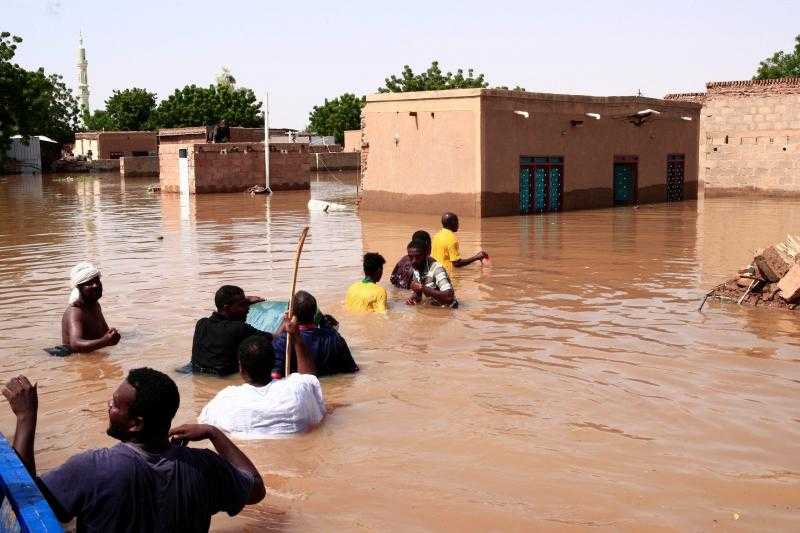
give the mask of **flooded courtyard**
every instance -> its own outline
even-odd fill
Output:
[[[710,302],[698,313],[703,294],[752,260],[752,250],[780,240],[800,227],[800,200],[734,198],[523,217],[463,219],[459,237],[464,255],[484,248],[492,257],[491,265],[465,267],[454,274],[459,310],[404,306],[405,292],[391,289],[389,315],[347,315],[342,304],[347,285],[361,278],[361,254],[373,250],[387,257],[387,276],[415,229],[438,230],[438,217],[355,211],[309,213],[309,192],[285,192],[266,197],[236,194],[189,197],[148,192],[152,180],[105,176],[0,176],[0,378],[24,374],[39,383],[38,469],[45,472],[78,451],[114,443],[106,434],[108,397],[130,368],[147,365],[171,374],[183,397],[175,423],[192,422],[215,392],[239,379],[179,375],[172,370],[189,361],[194,321],[212,312],[214,290],[228,282],[268,299],[287,299],[297,235],[305,224],[311,227],[297,285],[315,295],[324,311],[336,316],[362,372],[321,380],[330,414],[318,429],[296,438],[242,443],[268,485],[267,500],[234,518],[216,515],[213,530],[336,531],[725,530],[796,530],[800,508],[800,407],[800,315]],[[42,348],[60,343],[60,318],[67,301],[69,268],[87,258],[103,269],[105,317],[124,337],[118,346],[88,355],[52,358]],[[310,197],[355,205],[356,177],[346,172],[314,175]],[[0,411],[0,431],[11,437],[14,419],[6,404]]]

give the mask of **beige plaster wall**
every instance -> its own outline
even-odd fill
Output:
[[[613,206],[613,167],[615,155],[638,155],[638,201],[642,203],[666,201],[667,155],[675,153],[685,154],[685,199],[696,198],[698,166],[699,106],[691,103],[667,102],[656,99],[628,97],[592,97],[522,93],[518,97],[506,91],[492,91],[484,96],[484,129],[483,216],[518,213],[519,193],[519,156],[564,156],[564,210]],[[632,125],[626,117],[645,109],[653,109],[662,113],[639,126]],[[600,120],[588,117],[585,113],[600,113]],[[529,112],[529,118],[518,115],[514,111]],[[691,121],[682,120],[684,116],[691,117]],[[574,126],[570,121],[583,121]]]
[[[443,206],[469,215],[478,215],[480,190],[480,90],[464,90],[378,95],[370,96],[362,113],[364,137],[368,145],[366,173],[362,167],[363,208],[368,209],[430,213],[440,212]]]
[[[361,129],[357,130],[348,130],[344,131],[344,152],[357,152],[361,151]]]

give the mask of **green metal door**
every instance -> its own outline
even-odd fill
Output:
[[[556,211],[560,210],[562,185],[561,183],[562,177],[562,168],[555,166],[550,168],[548,190],[548,200],[547,211]]]
[[[614,203],[618,205],[626,205],[634,202],[635,198],[635,164],[629,163],[614,163],[613,190]]]
[[[520,200],[519,198],[520,213],[525,214],[530,213],[531,205],[531,166],[521,166],[520,170],[519,187]]]
[[[547,173],[546,168],[542,167],[534,167],[533,204],[533,211],[538,212],[544,211],[546,206],[546,197],[545,193],[547,180]]]

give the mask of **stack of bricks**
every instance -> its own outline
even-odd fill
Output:
[[[773,80],[732,81],[707,83],[707,93],[689,93],[668,95],[665,99],[703,103],[700,128],[700,176],[707,196],[755,192],[772,195],[800,195],[800,78],[784,78]]]

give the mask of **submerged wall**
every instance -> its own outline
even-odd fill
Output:
[[[181,141],[167,144],[167,150],[162,151],[159,156],[161,191],[170,192],[180,192],[178,162],[181,149],[186,149],[190,193],[237,192],[244,191],[255,185],[265,185],[265,173],[264,146],[261,142],[246,143],[194,144],[186,145]],[[302,145],[270,145],[270,185],[273,191],[285,190],[306,189],[310,187],[310,163],[308,154]]]
[[[159,175],[159,160],[158,156],[142,156],[140,157],[123,157],[119,159],[120,174],[124,177],[153,177]]]
[[[637,157],[637,184],[634,203],[667,202],[667,163],[669,154],[682,154],[684,158],[684,200],[697,197],[699,114],[699,105],[638,97],[596,97],[523,93],[516,95],[511,91],[489,91],[483,98],[483,126],[484,160],[482,216],[493,216],[519,213],[520,157],[563,157],[563,187],[562,206],[563,210],[614,207],[613,187],[615,159]],[[632,116],[648,108],[659,112],[636,125]],[[600,114],[600,119],[591,118],[587,113]],[[528,113],[528,118],[516,112]]]
[[[784,78],[773,80],[758,80],[715,82],[707,83],[707,93],[670,94],[665,97],[670,100],[695,101],[703,104],[700,125],[700,178],[708,196],[758,193],[774,195],[800,195],[800,78]]]

